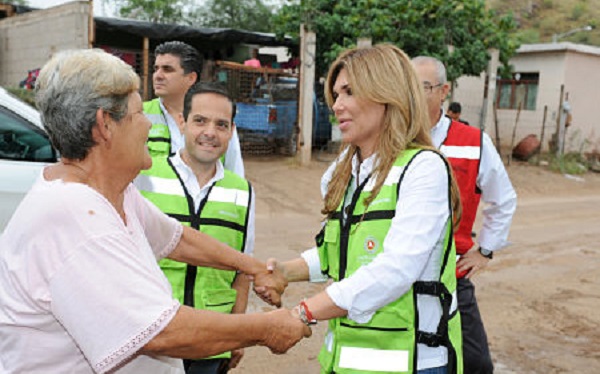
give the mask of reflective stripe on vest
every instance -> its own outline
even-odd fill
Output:
[[[145,113],[146,117],[153,123],[151,124],[162,124],[164,123],[164,119],[162,113],[161,114],[157,114]],[[156,134],[154,134],[152,128],[149,135],[152,136],[156,136]]]
[[[140,174],[136,183],[140,190],[162,194],[180,194],[181,188],[181,184],[179,180],[159,177],[150,175]],[[247,208],[249,204],[249,193],[246,191],[242,191],[234,189],[217,186],[214,186],[208,196],[208,201],[212,202],[229,203]]]
[[[480,160],[480,147],[472,146],[452,146],[442,145],[439,150],[448,158],[455,158],[475,160]]]
[[[392,166],[389,173],[384,182],[383,186],[390,186],[395,185],[398,181],[405,167]],[[363,191],[368,192],[372,191],[375,185],[375,179],[370,178],[364,187]]]
[[[452,121],[448,130],[448,134],[439,150],[445,155],[452,166],[455,178],[460,191],[462,208],[462,214],[461,221],[455,233],[455,238],[457,253],[462,255],[468,251],[473,245],[473,240],[471,234],[477,211],[481,195],[477,187],[477,180],[481,155],[481,141],[482,133],[479,129],[454,121]]]
[[[249,193],[246,191],[242,191],[225,188],[219,186],[215,186],[211,191],[211,193],[208,197],[208,202],[218,202],[236,204],[234,205],[242,206],[247,208],[249,204]]]
[[[178,179],[170,178],[164,178],[141,173],[136,180],[136,184],[139,190],[142,191],[152,192],[162,194],[168,194],[172,195],[174,194],[181,195],[182,188],[181,183]]]
[[[380,350],[368,348],[348,347],[341,347],[339,365],[341,368],[365,371],[396,372],[407,372],[409,369],[409,351],[405,350]]]

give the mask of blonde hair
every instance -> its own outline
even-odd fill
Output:
[[[335,101],[333,88],[341,70],[345,70],[353,96],[385,105],[385,111],[382,130],[377,139],[375,167],[372,174],[375,179],[375,185],[370,195],[365,201],[365,206],[369,205],[379,192],[391,168],[402,151],[415,148],[435,150],[430,137],[430,122],[424,92],[410,59],[402,50],[392,44],[379,44],[368,48],[356,48],[345,51],[335,60],[329,70],[325,90],[325,94],[328,105],[332,107]],[[329,183],[322,213],[329,216],[336,210],[342,200],[351,177],[352,158],[359,150],[354,144],[345,144],[342,148],[340,158]],[[458,189],[450,171],[452,189],[451,198],[455,221],[460,215],[460,203]]]

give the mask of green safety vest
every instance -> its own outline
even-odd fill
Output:
[[[152,123],[147,142],[150,155],[153,157],[162,156],[167,156],[171,155],[171,137],[167,122],[165,115],[161,110],[159,98],[149,101],[143,103],[143,110],[146,116]]]
[[[245,247],[251,200],[251,187],[249,182],[228,170],[224,170],[224,178],[214,183],[200,204],[198,212],[194,212],[194,203],[171,163],[170,159],[163,157],[154,157],[152,168],[141,172],[136,183],[142,195],[155,204],[160,210],[179,221],[184,225],[197,229],[243,253]],[[181,303],[195,308],[225,313],[230,313],[236,301],[237,292],[231,288],[237,272],[204,267],[197,267],[166,258],[159,261],[160,266],[172,286],[174,297]],[[213,357],[229,357],[230,353]]]
[[[462,341],[459,312],[450,310],[452,299],[456,297],[456,278],[455,274],[456,260],[451,218],[445,228],[445,244],[442,256],[439,280],[430,282],[418,281],[401,297],[378,310],[367,324],[359,324],[345,317],[330,320],[327,337],[319,355],[322,373],[417,373],[417,342],[433,347],[444,346],[448,348],[448,373],[462,373]],[[415,155],[423,150],[406,150],[398,157],[377,197],[365,208],[364,201],[369,195],[374,183],[369,183],[370,177],[358,187],[348,207],[346,221],[342,222],[343,201],[317,237],[317,242],[322,272],[336,281],[349,277],[361,267],[368,264],[383,251],[383,243],[391,225],[391,221],[394,216],[400,187],[404,175]],[[419,331],[417,298],[419,294],[438,296],[443,313],[436,334]]]

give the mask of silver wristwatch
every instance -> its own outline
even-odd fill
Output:
[[[492,259],[493,257],[493,251],[488,250],[481,247],[479,247],[479,251],[481,254],[483,256],[489,259]]]

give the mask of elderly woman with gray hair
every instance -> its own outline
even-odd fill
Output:
[[[285,352],[304,336],[310,336],[310,329],[285,309],[254,315],[228,315],[181,306],[172,296],[170,286],[157,264],[158,259],[166,257],[197,266],[209,266],[243,272],[254,278],[255,285],[283,291],[284,279],[276,272],[268,272],[264,263],[246,256],[199,232],[183,226],[142,198],[131,182],[140,170],[149,168],[152,162],[146,146],[150,123],[143,114],[138,77],[130,67],[117,58],[99,50],[60,52],[43,67],[37,82],[37,102],[47,131],[62,157],[60,162],[46,167],[13,216],[0,240],[0,371],[11,373],[35,372],[64,373],[118,372],[123,373],[184,373],[181,358],[199,358],[251,345],[266,345],[275,353]]]

